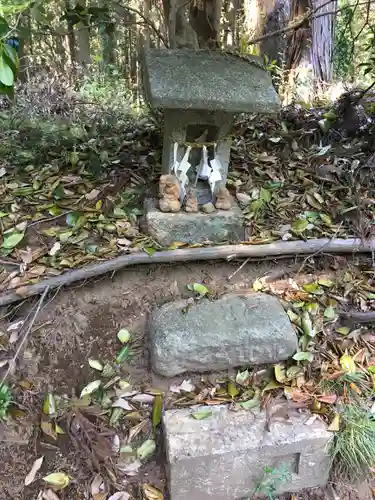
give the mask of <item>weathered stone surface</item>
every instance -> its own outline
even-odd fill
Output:
[[[184,242],[189,244],[209,242],[236,242],[243,241],[244,237],[244,230],[242,213],[238,206],[234,203],[232,209],[227,211],[217,210],[210,214],[198,213],[187,213],[183,211],[176,213],[163,213],[156,206],[156,201],[148,198],[145,202],[144,210],[145,214],[141,223],[143,231],[150,235],[163,246],[168,246],[177,241]]]
[[[239,410],[238,412],[230,411],[227,406],[221,405],[208,408],[212,411],[212,416],[203,420],[196,420],[190,416],[192,412],[202,410],[207,411],[207,407],[171,410],[166,411],[163,418],[168,466],[169,490],[171,500],[184,500],[188,499],[201,500],[239,500],[245,498],[251,498],[264,477],[264,468],[269,467],[273,469],[285,468],[292,474],[291,481],[277,484],[277,494],[284,492],[295,492],[303,488],[324,486],[328,479],[330,467],[329,444],[332,434],[327,431],[324,423],[318,419],[309,425],[305,424],[311,415],[290,411],[288,420],[271,420],[270,431],[267,430],[267,418],[264,412]]]
[[[146,95],[152,106],[173,109],[188,109],[221,111],[234,113],[245,112],[274,113],[280,109],[280,102],[268,72],[239,57],[221,53],[217,51],[173,50],[164,50],[153,49],[145,51],[144,57],[144,82]],[[254,55],[253,59],[258,63],[262,61]]]
[[[184,314],[183,310],[186,306],[186,301],[169,302],[153,312],[150,323],[151,360],[154,371],[165,376],[173,376],[188,371],[202,372],[223,370],[244,365],[274,363],[288,358],[295,353],[297,346],[297,336],[288,318],[277,298],[259,293],[226,295],[215,301],[204,299],[193,305]]]
[[[221,172],[224,184],[226,181],[229,164],[231,144],[232,143],[231,134],[235,114],[217,111],[200,111],[188,109],[182,111],[179,109],[164,109],[164,115],[163,154],[163,161],[162,165],[163,173],[169,173],[174,163],[174,143],[178,142],[180,145],[177,152],[177,162],[181,161],[186,151],[184,143],[193,141],[198,137],[193,131],[202,126],[212,128],[215,132],[214,136],[209,139],[217,142],[215,157],[220,163],[222,167]],[[190,154],[189,159],[192,165],[200,164],[200,150],[193,150]],[[189,130],[193,124],[193,130]],[[199,154],[199,158],[194,156]]]

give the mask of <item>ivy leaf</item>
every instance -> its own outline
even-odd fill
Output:
[[[254,398],[247,401],[239,403],[241,407],[246,410],[250,410],[255,408],[260,407],[260,401],[258,398]]]
[[[308,220],[304,219],[298,219],[294,221],[292,225],[292,230],[296,232],[304,232],[307,228],[309,223]]]
[[[25,232],[20,232],[14,229],[11,230],[7,231],[6,231],[3,236],[3,242],[2,247],[6,249],[11,249],[15,247],[21,242],[24,237]]]
[[[311,294],[317,295],[321,295],[324,294],[324,290],[320,287],[318,283],[311,283],[303,285],[303,288],[305,291]]]
[[[193,283],[195,284],[191,284],[187,285],[188,290],[196,293],[201,296],[207,295],[209,292],[208,288],[204,285],[200,283]]]
[[[329,306],[325,309],[324,313],[324,317],[329,320],[332,320],[336,318],[336,314],[335,309],[333,306]]]
[[[314,357],[313,353],[306,351],[301,351],[294,354],[293,359],[297,361],[307,361],[311,362],[312,361]]]
[[[342,335],[348,335],[350,331],[350,328],[348,327],[340,327],[336,329],[336,332]]]
[[[352,374],[356,372],[356,366],[354,361],[352,357],[346,353],[340,357],[340,364],[343,370],[347,373]]]
[[[156,444],[154,440],[149,439],[144,442],[137,450],[137,456],[140,460],[144,460],[148,458],[153,455],[156,449]]]
[[[208,418],[212,416],[212,411],[210,410],[200,410],[200,411],[192,413],[191,416],[196,420],[203,420]]]
[[[8,64],[3,55],[4,54],[1,54],[0,59],[0,82],[4,85],[10,87],[12,87],[14,83],[14,74],[11,68]]]
[[[301,323],[304,334],[310,337],[314,337],[316,333],[313,328],[313,325],[309,314],[307,310],[303,311],[302,316]]]
[[[263,202],[268,203],[271,201],[272,197],[272,195],[270,191],[266,189],[262,188],[261,187],[260,194],[260,200],[265,201]]]
[[[80,398],[84,398],[83,397],[91,394],[97,390],[101,385],[101,380],[96,380],[83,387],[85,388],[81,391]]]
[[[332,219],[327,215],[323,213],[319,214],[321,220],[322,220],[325,225],[330,226],[332,225]]]
[[[285,382],[287,377],[286,374],[286,369],[284,365],[282,364],[276,364],[274,367],[274,371],[275,379],[281,384]]]
[[[89,358],[88,361],[90,367],[98,371],[102,371],[103,370],[103,366],[101,362],[98,360],[94,360],[96,359]]]
[[[325,287],[331,287],[335,284],[334,283],[332,280],[325,278],[320,278],[317,283]]]
[[[227,389],[228,393],[231,397],[232,398],[236,397],[240,392],[240,391],[236,385],[233,381],[229,381],[228,384]]]

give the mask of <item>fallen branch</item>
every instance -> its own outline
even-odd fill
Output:
[[[43,293],[46,288],[55,288],[68,285],[75,282],[87,279],[110,272],[116,271],[126,267],[142,264],[168,263],[222,259],[231,260],[241,258],[255,258],[260,259],[272,256],[289,256],[315,254],[322,251],[329,253],[342,253],[346,254],[355,252],[366,253],[375,251],[375,239],[364,241],[358,238],[346,239],[333,239],[323,238],[304,241],[278,241],[273,243],[260,245],[250,245],[244,244],[170,250],[157,252],[151,256],[143,252],[120,256],[113,259],[73,270],[58,276],[52,277],[35,284],[20,287],[14,291],[0,296],[0,306],[7,305],[25,298]]]
[[[43,304],[45,298],[48,292],[49,288],[48,286],[44,288],[44,291],[39,301],[35,312],[31,320],[25,333],[24,334],[19,346],[16,351],[15,355],[13,357],[9,362],[9,366],[0,383],[1,387],[5,382],[12,369],[13,369],[18,358],[22,350],[25,346],[31,332],[34,324]]]
[[[369,311],[365,312],[357,311],[342,311],[340,312],[339,313],[340,317],[353,321],[355,323],[366,323],[375,322],[375,311]]]

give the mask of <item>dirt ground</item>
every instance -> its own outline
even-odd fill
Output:
[[[247,265],[229,281],[229,277],[238,269],[239,263],[199,263],[179,265],[144,266],[130,269],[87,283],[61,290],[48,298],[39,315],[28,345],[27,354],[12,380],[13,386],[18,387],[16,400],[23,413],[22,418],[15,418],[10,427],[0,426],[0,458],[2,472],[0,486],[0,500],[36,500],[44,484],[39,479],[30,486],[24,487],[24,480],[35,459],[44,454],[45,459],[39,477],[58,470],[65,470],[72,478],[70,486],[58,494],[60,499],[84,500],[92,497],[87,493],[94,474],[83,449],[76,449],[67,435],[61,435],[56,442],[43,437],[38,426],[45,392],[51,390],[60,395],[78,395],[82,388],[93,379],[93,371],[87,363],[88,358],[103,359],[116,356],[119,347],[116,335],[120,328],[128,328],[136,340],[135,356],[125,367],[121,376],[130,378],[133,386],[141,388],[150,387],[168,391],[171,384],[181,383],[186,378],[198,379],[193,376],[186,376],[170,381],[153,375],[148,368],[147,321],[150,311],[156,306],[171,300],[189,296],[186,284],[203,281],[211,291],[219,293],[226,291],[250,288],[253,281],[273,270],[292,265],[293,261],[269,261]],[[164,459],[162,447],[158,442],[156,456],[141,469],[139,477],[130,479],[123,489],[131,491],[135,497],[142,498],[137,483],[149,483],[163,491],[168,499],[164,471]],[[365,484],[360,488],[334,485],[326,490],[311,492],[285,498],[301,499],[366,500],[372,498],[369,487]],[[0,331],[6,331],[7,323],[25,318],[31,306],[28,302],[20,307],[0,325]],[[23,380],[31,383],[25,390]]]

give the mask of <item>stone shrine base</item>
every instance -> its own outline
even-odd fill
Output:
[[[244,233],[243,216],[239,207],[233,202],[231,210],[216,210],[211,213],[187,213],[182,210],[177,213],[165,213],[160,211],[158,207],[158,201],[154,199],[146,199],[144,206],[144,216],[141,225],[144,232],[154,238],[157,242],[163,246],[169,246],[175,242],[183,242],[189,244],[193,244],[210,242],[214,243],[233,242],[237,243],[244,240]]]
[[[175,500],[238,500],[244,498],[253,498],[265,477],[265,470],[284,470],[290,473],[290,477],[276,483],[276,494],[296,492],[304,488],[323,486],[327,483],[330,469],[329,445],[333,434],[328,432],[324,423],[318,419],[314,420],[309,413],[300,413],[295,410],[290,410],[288,419],[269,418],[264,411],[255,410],[249,411],[242,410],[232,411],[226,404],[217,406],[204,406],[165,411],[163,418],[169,474],[170,499]],[[192,417],[192,413],[212,412],[206,419],[198,420]],[[277,413],[277,408],[274,404],[272,411]]]

